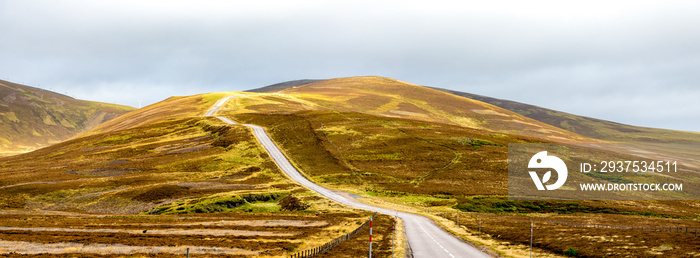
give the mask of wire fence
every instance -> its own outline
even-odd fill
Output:
[[[464,225],[465,220],[470,219],[489,218],[515,220],[530,221],[544,223],[555,225],[572,227],[601,229],[622,230],[635,230],[655,232],[683,233],[692,234],[697,238],[700,229],[692,227],[682,226],[676,226],[670,225],[666,226],[650,225],[644,225],[638,226],[634,225],[608,224],[583,223],[559,220],[537,217],[531,217],[510,215],[483,213],[446,212],[439,212],[438,215],[454,222],[460,225]]]
[[[309,249],[290,255],[290,258],[300,258],[313,257],[324,253],[328,251],[332,248],[349,239],[356,235],[360,231],[370,223],[370,219],[351,232],[334,239],[320,246],[310,249]],[[377,214],[376,212],[372,217],[373,220]]]

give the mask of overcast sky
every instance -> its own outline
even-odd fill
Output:
[[[700,1],[328,1],[65,1],[0,0],[0,78],[52,90],[78,98],[135,106],[154,103],[170,96],[234,90],[245,90],[296,79],[321,79],[365,75],[385,76],[417,84],[439,87],[517,101],[581,115],[635,125],[695,131],[700,129]]]

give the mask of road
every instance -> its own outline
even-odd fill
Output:
[[[346,197],[318,185],[312,182],[305,177],[291,164],[287,158],[270,138],[263,128],[255,125],[247,124],[243,125],[252,129],[256,138],[266,150],[283,172],[287,174],[291,179],[328,198],[340,203],[353,207],[399,217],[403,221],[408,242],[411,248],[414,257],[428,257],[432,258],[447,257],[489,257],[488,255],[465,243],[444,231],[429,219],[422,216],[369,205]],[[224,103],[229,100],[240,95],[226,97],[222,99],[213,106],[205,116],[213,116]],[[236,124],[235,122],[225,117],[215,116],[219,119],[228,124]]]

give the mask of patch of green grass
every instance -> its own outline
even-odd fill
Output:
[[[613,206],[602,203],[598,203],[571,201],[531,201],[511,200],[501,197],[484,197],[476,196],[469,198],[461,199],[458,204],[453,206],[453,208],[468,212],[493,213],[555,213],[560,214],[583,213],[623,214],[626,215],[637,215],[661,217],[667,217],[664,215],[646,211],[627,210],[620,206]]]
[[[482,146],[495,146],[504,147],[505,145],[497,143],[492,142],[487,140],[476,139],[460,137],[453,137],[452,139],[460,144],[465,145],[470,145],[475,149],[476,149]],[[501,137],[499,138],[503,138],[505,137]]]
[[[402,160],[402,153],[396,152],[392,153],[384,154],[356,154],[350,155],[349,154],[348,159],[352,160],[363,161],[367,161],[388,160]]]
[[[408,194],[401,196],[397,196],[394,200],[398,202],[419,204],[421,206],[451,206],[457,203],[457,199],[451,196],[443,195],[425,195]]]
[[[54,153],[50,155],[50,157],[54,157],[59,156],[65,154],[65,152],[56,152],[58,153]]]
[[[275,202],[256,202],[254,203],[247,203],[234,210],[236,210],[240,212],[278,212],[281,210],[279,205]]]
[[[229,150],[220,156],[223,161],[240,165],[254,165],[259,164],[264,160],[259,156],[263,153],[257,146],[251,142],[239,142]]]
[[[577,251],[573,248],[569,248],[568,250],[564,251],[563,255],[564,254],[566,256],[573,257],[578,256],[578,251]]]
[[[286,193],[278,193],[238,194],[217,194],[213,196],[179,201],[155,208],[148,212],[150,214],[179,214],[202,213],[234,212],[238,211],[253,212],[270,212],[279,211],[279,206],[275,203]]]

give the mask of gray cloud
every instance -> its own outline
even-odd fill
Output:
[[[689,1],[590,1],[573,3],[569,1],[491,1],[487,3],[456,1],[411,2],[406,1],[257,1],[253,3],[224,1],[0,1],[0,77],[65,92],[76,97],[136,106],[138,99],[151,104],[170,96],[229,90],[244,90],[293,79],[373,75],[386,76],[418,84],[442,87],[528,103],[572,113],[637,125],[696,131],[700,131],[700,90],[697,84],[700,80],[700,17],[700,3]]]

